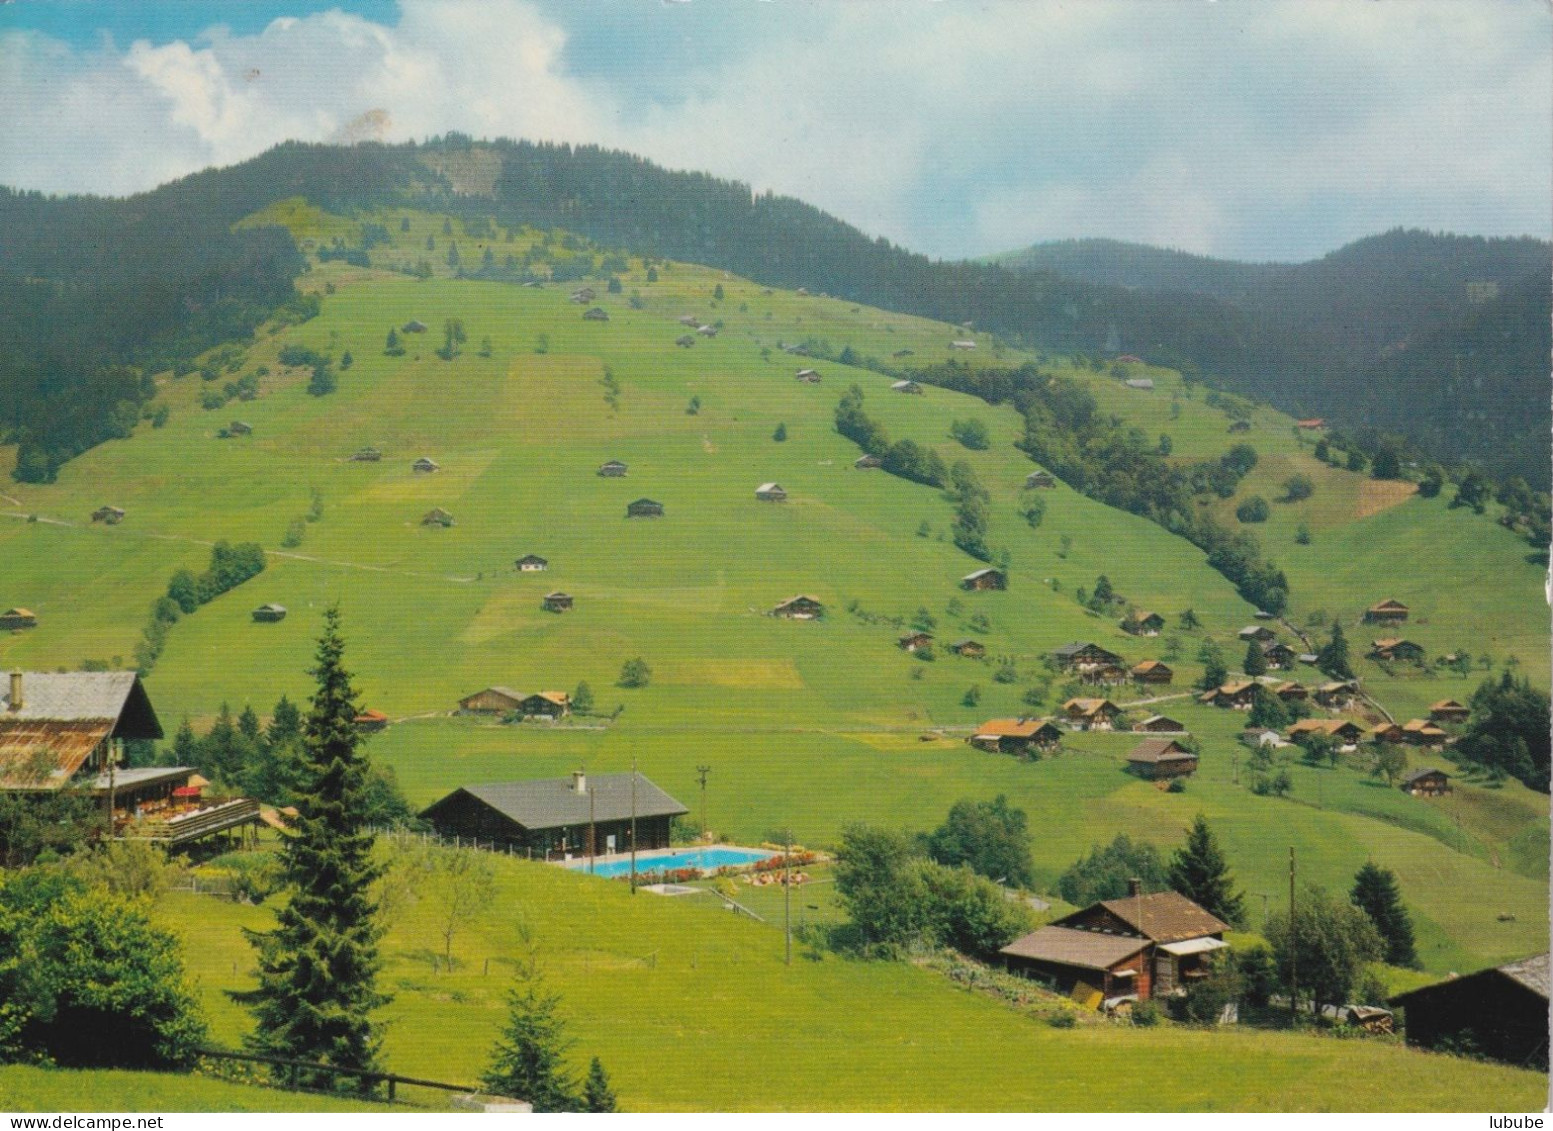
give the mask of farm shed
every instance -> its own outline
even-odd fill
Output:
[[[1144,391],[1152,391],[1154,387],[1154,381],[1150,378],[1131,378],[1124,382],[1127,387],[1137,390]]]
[[[574,605],[574,598],[565,592],[556,591],[545,595],[542,599],[542,606],[544,610],[557,613],[571,610]]]
[[[760,485],[756,488],[755,497],[761,501],[784,502],[787,498],[787,492],[778,483],[768,482]]]
[[[461,787],[420,813],[443,835],[489,842],[545,860],[669,847],[671,818],[688,813],[687,808],[643,775],[626,773],[589,776],[579,770],[568,777]]]
[[[1211,955],[1228,947],[1221,936],[1231,928],[1200,906],[1174,891],[1144,895],[1135,879],[1126,898],[1101,901],[1020,938],[999,951],[1011,971],[1041,978],[1093,1008],[1172,995],[1211,972]]]
[[[911,380],[900,380],[892,383],[890,387],[892,391],[899,393],[917,395],[923,395],[924,391],[920,384]]]
[[[276,623],[284,619],[287,614],[287,610],[284,606],[274,603],[266,603],[252,610],[251,616],[254,621],[264,623]]]
[[[417,320],[411,320],[402,326],[401,332],[408,333],[426,333],[429,327],[424,323]]]
[[[229,435],[247,435],[252,433],[253,429],[251,425],[246,422],[239,420],[233,420],[228,426],[226,430]]]
[[[914,653],[922,648],[931,646],[934,638],[931,634],[921,631],[901,636],[898,640],[898,646],[909,653]]]
[[[879,468],[882,464],[882,460],[877,456],[869,454],[865,454],[854,461],[854,468],[861,470],[874,469]]]
[[[467,696],[459,701],[459,712],[467,714],[505,714],[517,711],[524,697],[521,693],[502,686],[493,686]]]
[[[778,604],[771,612],[772,616],[781,618],[807,620],[818,619],[824,615],[824,606],[818,599],[805,595],[797,595]]]
[[[821,376],[815,369],[809,368],[805,368],[797,371],[795,379],[801,382],[818,384],[821,380]]]
[[[627,512],[627,517],[662,517],[664,513],[664,504],[647,498],[642,498],[628,503]]]
[[[1007,586],[1007,577],[1003,571],[992,568],[983,568],[966,575],[960,580],[960,585],[963,589],[972,591],[989,590],[1005,590]]]
[[[971,351],[977,349],[977,343],[972,340],[954,340],[949,343],[949,348],[954,350]]]
[[[1275,640],[1275,633],[1264,625],[1252,625],[1243,628],[1236,634],[1241,641],[1250,641],[1254,640],[1261,643],[1269,643]]]
[[[37,627],[37,615],[29,609],[18,607],[13,607],[0,616],[0,630],[19,630]]]
[[[603,477],[625,477],[627,473],[627,465],[623,462],[613,459],[601,464],[596,474]]]
[[[584,312],[582,316],[583,320],[603,322],[609,320],[609,313],[600,307],[594,307]]]
[[[593,302],[596,297],[596,293],[592,288],[584,287],[571,293],[568,301],[574,304],[583,305]]]
[[[1543,954],[1397,995],[1388,1003],[1405,1010],[1405,1037],[1408,1044],[1431,1048],[1443,1046],[1457,1051],[1470,1039],[1470,1047],[1477,1053],[1511,1064],[1548,1071],[1549,954]]]
[[[516,560],[515,565],[518,572],[537,572],[546,571],[549,565],[548,560],[536,554],[529,554]]]
[[[1139,743],[1127,754],[1128,770],[1151,781],[1190,775],[1198,768],[1198,757],[1170,738],[1149,738]]]
[[[986,649],[982,643],[970,638],[966,638],[954,642],[950,646],[950,651],[963,657],[977,659],[985,657]]]
[[[1371,606],[1365,613],[1363,619],[1367,623],[1377,623],[1381,624],[1405,622],[1409,616],[1409,607],[1402,603],[1393,599],[1388,599]]]

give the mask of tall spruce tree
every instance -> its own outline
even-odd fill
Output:
[[[1403,904],[1397,879],[1392,871],[1368,862],[1357,872],[1351,895],[1352,902],[1367,914],[1385,943],[1386,951],[1384,960],[1391,965],[1415,968],[1419,966],[1411,919]]]
[[[1330,641],[1319,651],[1317,664],[1318,668],[1335,679],[1354,679],[1349,657],[1349,649],[1340,623],[1334,620]]]
[[[1243,663],[1243,670],[1247,676],[1256,677],[1265,674],[1268,669],[1266,658],[1258,641],[1253,640],[1248,642],[1246,654]]]
[[[371,860],[374,839],[362,816],[369,769],[354,720],[361,710],[349,675],[342,664],[344,647],[338,607],[328,608],[313,671],[317,686],[305,724],[298,769],[296,831],[284,840],[280,854],[282,887],[289,897],[281,903],[274,931],[246,933],[258,952],[259,987],[231,995],[253,1012],[257,1026],[245,1043],[256,1052],[358,1069],[375,1069],[382,1036],[370,1014],[389,1000],[375,985],[381,962],[377,947],[382,934],[370,888],[383,869]],[[305,1086],[369,1091],[371,1086],[324,1073],[303,1073]]]
[[[481,1079],[482,1086],[493,1094],[528,1101],[536,1113],[575,1112],[582,1109],[582,1100],[564,1064],[563,1056],[572,1043],[566,1036],[564,1022],[556,1013],[561,997],[546,988],[540,969],[532,955],[518,963],[516,984],[508,991],[509,1017],[495,1048],[491,1064]]]
[[[1231,925],[1241,925],[1244,919],[1243,894],[1232,891],[1232,880],[1223,852],[1202,814],[1195,818],[1184,846],[1173,854],[1168,867],[1168,880],[1171,888]]]
[[[599,1058],[593,1057],[584,1086],[583,1107],[587,1113],[613,1113],[619,1111],[616,1097],[606,1072]]]

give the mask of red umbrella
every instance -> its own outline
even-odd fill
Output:
[[[174,789],[173,794],[174,797],[198,797],[201,793],[201,787],[185,785]]]

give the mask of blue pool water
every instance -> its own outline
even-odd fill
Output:
[[[682,850],[669,854],[648,856],[639,854],[636,867],[638,874],[690,867],[711,871],[719,867],[745,865],[772,857],[773,853],[766,850],[719,846]],[[614,877],[629,875],[631,867],[630,859],[595,861],[593,871],[595,875]],[[586,871],[588,866],[585,860],[572,862],[569,866],[574,870]]]

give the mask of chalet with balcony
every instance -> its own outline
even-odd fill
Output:
[[[1089,642],[1073,642],[1053,650],[1052,655],[1060,668],[1065,671],[1073,671],[1081,674],[1101,668],[1122,666],[1122,659],[1118,655]]]

